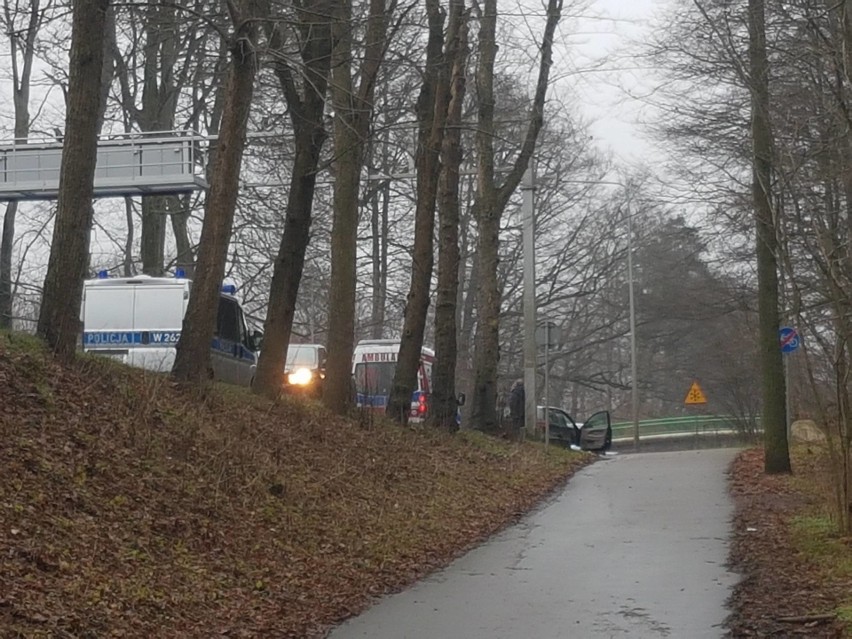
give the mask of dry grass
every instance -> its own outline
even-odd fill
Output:
[[[84,358],[71,368],[62,368],[29,339],[0,332],[0,634],[4,637],[207,637],[212,636],[309,637],[365,607],[373,596],[401,588],[517,518],[592,457],[528,444],[518,446],[467,433],[456,436],[377,423],[361,423],[332,416],[316,404],[297,401],[267,402],[238,389],[219,385],[200,390],[179,387],[163,376],[129,369],[105,360]]]

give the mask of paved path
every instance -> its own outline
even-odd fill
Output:
[[[724,637],[725,602],[738,577],[725,569],[732,506],[726,493],[726,470],[736,451],[726,449],[628,455],[603,459],[575,475],[562,493],[518,524],[403,593],[384,598],[371,609],[332,631],[330,639],[551,639],[646,638],[699,639]]]

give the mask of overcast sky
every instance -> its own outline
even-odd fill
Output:
[[[647,72],[638,70],[635,61],[626,55],[632,42],[643,40],[651,33],[653,15],[668,4],[670,0],[589,0],[589,6],[576,21],[577,29],[565,39],[576,59],[574,65],[579,71],[576,84],[585,117],[592,122],[592,133],[602,146],[610,148],[617,156],[629,161],[647,157],[656,153],[653,143],[642,139],[639,121],[643,107],[647,116],[647,107],[638,99],[631,98],[626,90],[641,95],[643,82],[647,87],[650,79]],[[605,70],[588,72],[584,70],[593,69],[604,56],[610,59]]]

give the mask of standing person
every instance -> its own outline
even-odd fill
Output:
[[[511,437],[519,441],[523,441],[524,437],[525,421],[525,391],[522,379],[518,379],[514,383],[510,391],[509,398],[509,407],[512,426]]]

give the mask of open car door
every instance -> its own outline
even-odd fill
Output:
[[[579,427],[579,444],[580,449],[586,451],[604,453],[611,447],[612,435],[610,415],[608,411],[602,411],[594,414]]]

